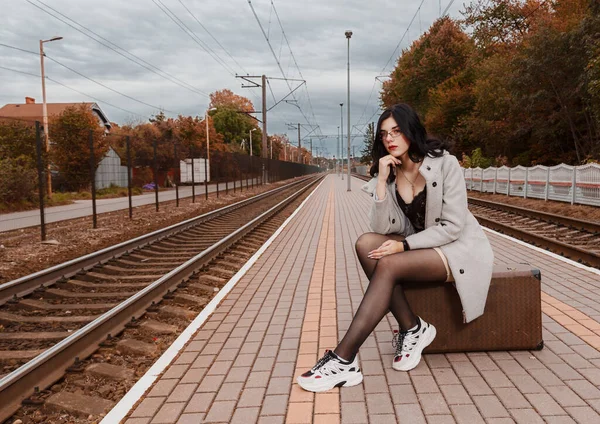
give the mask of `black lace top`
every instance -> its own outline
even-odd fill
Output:
[[[399,207],[406,215],[414,228],[415,232],[419,232],[424,230],[426,205],[426,187],[415,196],[412,202],[407,204],[396,190],[396,196]]]

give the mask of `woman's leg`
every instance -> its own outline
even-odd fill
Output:
[[[402,236],[393,234],[385,235],[370,232],[361,235],[355,244],[356,252],[362,267],[368,279],[370,280],[379,260],[369,258],[367,253],[379,247],[386,241],[390,239],[401,241],[405,238]],[[389,308],[396,319],[401,329],[405,331],[416,325],[416,317],[406,299],[401,285],[396,285],[393,290]]]
[[[446,269],[439,255],[432,249],[418,249],[386,256],[379,260],[371,276],[370,283],[348,330],[346,334],[334,351],[339,356],[347,360],[351,360],[369,335],[389,310],[393,294],[396,307],[400,308],[398,320],[403,329],[408,329],[416,325],[416,320],[407,302],[402,287],[403,282],[437,282],[446,280]],[[397,287],[400,291],[394,292]]]

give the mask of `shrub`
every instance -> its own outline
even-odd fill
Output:
[[[6,158],[0,160],[0,203],[18,203],[24,201],[36,201],[36,191],[38,179],[36,170],[24,165],[28,160],[19,160],[19,158]]]

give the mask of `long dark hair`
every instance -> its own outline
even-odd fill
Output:
[[[408,104],[400,103],[392,106],[386,109],[379,118],[375,134],[375,138],[371,152],[373,164],[370,170],[370,175],[374,177],[379,172],[378,167],[380,158],[389,154],[384,146],[381,134],[381,128],[382,122],[390,117],[394,119],[401,132],[410,142],[408,153],[409,158],[414,162],[420,162],[425,156],[436,157],[442,156],[444,151],[449,149],[448,143],[439,139],[428,136],[426,131],[418,115]],[[394,176],[391,172],[387,182],[393,181]]]

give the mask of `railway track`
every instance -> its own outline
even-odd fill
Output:
[[[560,216],[543,212],[480,199],[468,198],[471,211],[481,224],[494,230],[593,267],[600,268],[600,227],[599,223]],[[354,174],[358,179],[367,180],[371,178]]]
[[[282,187],[181,223],[10,282],[0,286],[0,423],[8,419],[25,403],[18,416],[39,415],[39,405],[45,404],[48,411],[59,410],[65,399],[86,406],[71,412],[75,415],[98,415],[119,399],[154,360],[176,337],[229,279],[281,224],[323,176],[305,178]]]

